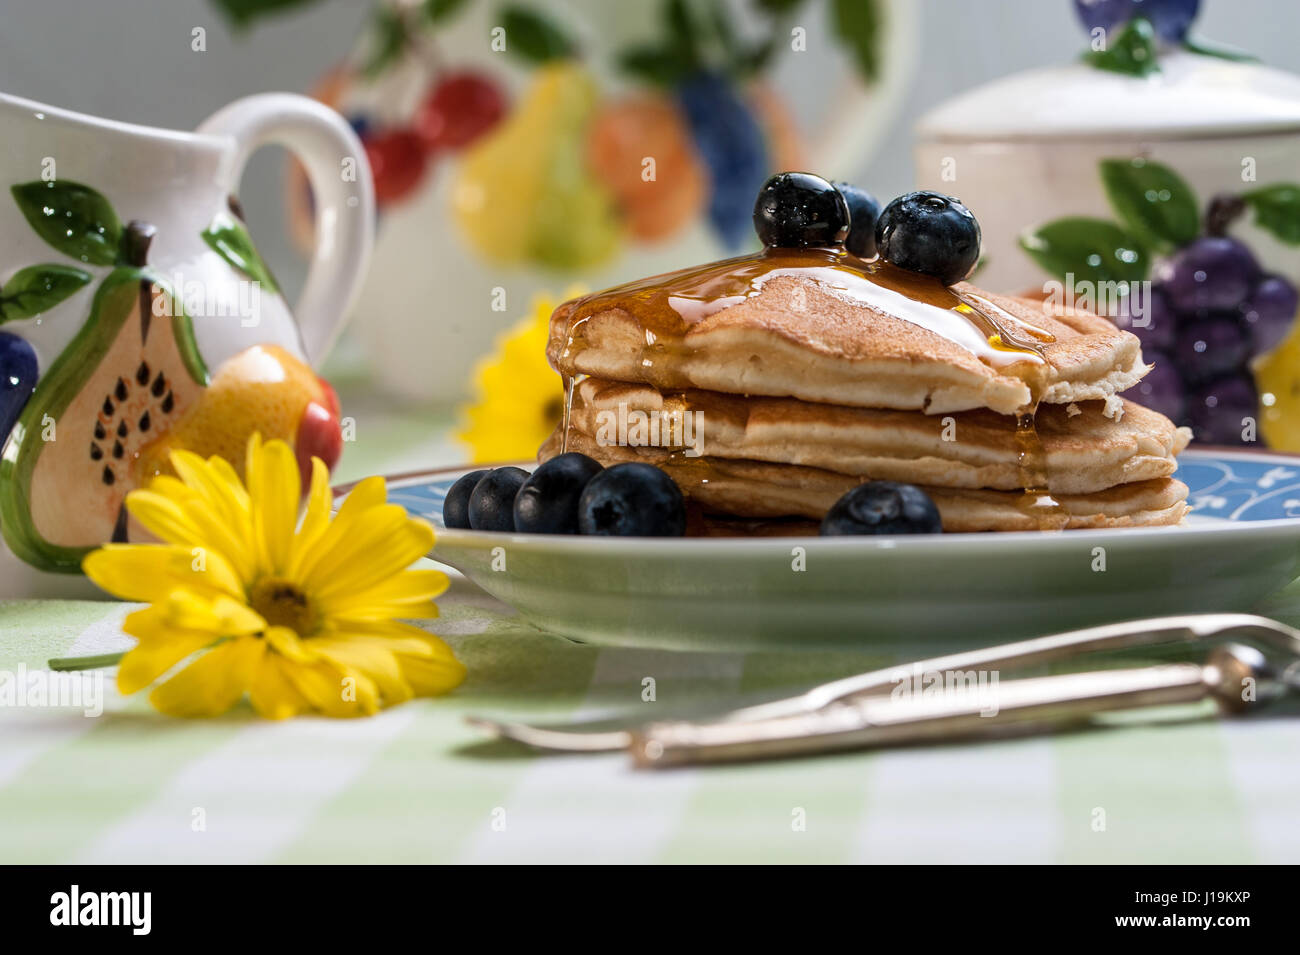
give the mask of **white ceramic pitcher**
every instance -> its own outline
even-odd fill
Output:
[[[186,321],[187,364],[215,376],[231,358],[259,345],[291,363],[317,364],[332,346],[364,275],[373,242],[374,208],[372,181],[359,140],[338,114],[305,97],[272,92],[231,103],[190,133],[155,129],[83,115],[0,94],[0,336],[0,356],[18,369],[7,392],[0,386],[0,494],[14,507],[31,488],[15,491],[20,425],[13,407],[34,402],[47,373],[68,375],[70,363],[90,369],[110,358],[126,365],[123,349],[102,354],[93,335],[83,334],[99,305],[98,295],[134,267],[144,268],[182,306]],[[303,292],[292,312],[246,234],[235,195],[245,163],[256,149],[272,143],[286,147],[304,163],[320,206],[314,256]],[[12,519],[0,547],[0,598],[89,591],[70,561],[21,560],[15,555]],[[75,402],[63,409],[62,439],[88,446],[94,422],[77,420]],[[134,394],[120,404],[148,400],[143,360],[139,361],[140,388],[123,375]],[[138,440],[152,439],[162,428],[156,408],[152,432]],[[113,456],[112,434],[97,452]],[[24,377],[35,363],[35,394]],[[70,512],[80,505],[74,492],[67,500]],[[189,388],[202,394],[208,381]]]

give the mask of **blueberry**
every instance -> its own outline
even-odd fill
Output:
[[[489,473],[489,469],[479,469],[466,474],[456,480],[445,496],[443,506],[443,522],[445,527],[453,529],[470,529],[471,525],[468,514],[470,496],[478,482]]]
[[[926,493],[914,485],[884,481],[869,481],[854,488],[841,497],[825,515],[819,531],[822,536],[941,533],[942,529],[940,514],[934,503]]]
[[[831,247],[842,245],[849,233],[850,211],[845,198],[830,182],[812,174],[797,172],[783,172],[769,178],[759,191],[752,213],[753,224],[759,238],[767,248]]]
[[[1180,249],[1169,259],[1158,264],[1153,277],[1161,286],[1171,306],[1179,312],[1235,309],[1247,298],[1259,278],[1259,266],[1250,250],[1238,240],[1227,237],[1208,236],[1197,239]]]
[[[850,231],[845,243],[849,252],[861,258],[870,258],[876,256],[875,227],[882,208],[879,201],[869,193],[849,183],[837,181],[833,184],[845,198],[850,214]]]
[[[2,448],[10,432],[35,388],[38,375],[38,362],[34,351],[28,342],[10,333],[0,332],[0,448]]]
[[[1232,313],[1185,323],[1180,329],[1173,353],[1182,375],[1190,381],[1204,381],[1235,371],[1249,355],[1250,342],[1247,334]]]
[[[677,95],[695,146],[710,173],[711,185],[708,214],[715,231],[729,248],[741,247],[749,237],[753,200],[769,170],[767,147],[763,131],[754,114],[729,80],[719,74],[703,73],[692,77],[678,86]]]
[[[1150,22],[1161,39],[1171,43],[1181,42],[1199,11],[1200,0],[1075,0],[1076,11],[1085,28],[1090,31],[1100,28],[1108,32],[1137,16],[1144,17]]]
[[[876,225],[875,240],[881,258],[900,268],[929,275],[948,285],[962,281],[973,271],[980,254],[981,232],[975,217],[959,200],[938,193],[921,191],[906,194],[890,202],[881,213]]]
[[[1284,277],[1270,274],[1262,279],[1241,307],[1241,318],[1251,333],[1254,353],[1259,354],[1272,350],[1285,338],[1295,319],[1300,298],[1294,285]]]
[[[1175,340],[1175,316],[1163,292],[1157,287],[1152,287],[1149,295],[1144,296],[1139,292],[1125,297],[1119,306],[1115,321],[1119,327],[1133,333],[1140,341],[1144,350],[1149,348],[1164,351],[1172,348]]]
[[[1189,415],[1196,440],[1207,443],[1233,445],[1244,443],[1242,434],[1246,426],[1244,419],[1257,417],[1258,409],[1257,395],[1250,374],[1237,374],[1219,379],[1196,389],[1189,397]]]
[[[645,463],[633,462],[615,465],[599,473],[589,481],[579,500],[579,531],[585,535],[652,537],[672,537],[684,535],[686,526],[685,502],[679,488],[663,470]]]
[[[1139,383],[1123,394],[1129,400],[1162,414],[1177,424],[1183,423],[1186,410],[1184,384],[1173,359],[1161,351],[1143,351],[1143,359],[1154,366]]]
[[[470,525],[474,530],[511,532],[515,530],[513,513],[515,496],[529,476],[528,472],[516,467],[503,467],[492,470],[477,483],[470,496],[467,512]]]
[[[578,534],[579,499],[587,483],[602,470],[602,466],[592,458],[577,452],[569,452],[557,456],[540,465],[517,492],[514,504],[514,526],[519,533]]]

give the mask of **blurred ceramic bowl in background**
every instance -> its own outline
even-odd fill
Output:
[[[1262,65],[1176,50],[1161,54],[1156,71],[1141,77],[1098,68],[1086,61],[1015,74],[957,96],[921,117],[915,157],[917,185],[956,195],[978,216],[983,232],[983,258],[977,281],[992,289],[1051,296],[1073,288],[1082,306],[1111,314],[1143,338],[1145,356],[1158,367],[1130,396],[1194,428],[1197,439],[1223,445],[1259,441],[1290,450],[1300,448],[1300,339],[1295,329],[1295,286],[1300,274],[1300,78]],[[1138,295],[1126,304],[1104,293],[1106,282],[1137,282]]]

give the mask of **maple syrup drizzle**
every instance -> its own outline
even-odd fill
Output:
[[[1064,526],[1065,512],[1048,491],[1046,459],[1034,422],[1046,368],[1043,348],[1056,340],[1050,332],[1024,321],[979,295],[952,289],[929,277],[899,269],[878,259],[862,260],[841,249],[766,249],[761,252],[639,280],[587,296],[570,303],[566,323],[566,341],[556,364],[571,367],[571,360],[584,349],[583,327],[591,316],[617,307],[639,322],[646,338],[639,357],[645,381],[662,389],[670,383],[665,374],[674,357],[673,339],[709,316],[758,294],[766,282],[782,276],[805,276],[831,292],[934,332],[971,352],[989,366],[1022,379],[1030,387],[1031,401],[1017,413],[1014,432],[1022,493],[1021,508],[1041,530]],[[568,449],[576,377],[563,370],[564,400],[561,441],[563,451]]]

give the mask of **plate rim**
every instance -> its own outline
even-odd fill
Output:
[[[1076,544],[1112,542],[1117,539],[1151,542],[1172,534],[1180,540],[1245,532],[1280,536],[1300,531],[1300,517],[1247,521],[1225,520],[1187,525],[1080,529],[1068,531],[1004,531],[988,533],[822,537],[818,536],[689,538],[691,552],[729,551],[738,548],[768,552],[814,543],[819,548],[857,552],[909,550],[922,552],[956,548],[980,549],[995,541],[1050,549],[1067,541]],[[543,546],[552,552],[585,554],[595,550],[607,555],[681,556],[683,538],[631,538],[474,531],[438,527],[433,556],[446,545]],[[1263,449],[1206,445],[1187,449],[1181,457],[1204,457],[1251,460],[1270,459],[1300,470],[1300,455]],[[402,472],[384,476],[391,491],[442,475],[480,469],[535,463],[517,459],[498,463],[468,463]],[[336,499],[356,486],[360,479],[333,488]]]

